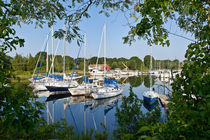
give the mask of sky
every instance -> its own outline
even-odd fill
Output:
[[[87,38],[86,37],[87,43],[87,49],[86,54],[87,58],[93,57],[98,55],[98,51],[102,32],[104,24],[106,22],[106,56],[110,58],[114,58],[114,57],[118,58],[123,57],[128,59],[133,56],[136,56],[143,60],[144,56],[150,54],[150,48],[145,40],[138,40],[131,45],[131,46],[127,44],[123,44],[123,37],[127,35],[129,28],[127,25],[127,21],[124,15],[120,12],[115,12],[109,17],[97,13],[97,9],[93,8],[88,11],[90,14],[91,18],[87,19],[85,18],[80,22],[78,26],[80,27],[81,31],[86,32]],[[25,47],[19,48],[8,54],[13,57],[17,54],[16,53],[27,57],[30,53],[33,56],[40,51],[43,51],[42,47],[47,35],[50,31],[50,28],[45,25],[41,28],[35,28],[35,25],[28,25],[22,24],[21,29],[19,26],[15,26],[16,31],[18,36],[25,39]],[[187,40],[173,35],[169,35],[170,47],[152,46],[152,56],[157,60],[161,60],[168,59],[172,60],[177,59],[183,62],[187,46],[191,42]],[[71,44],[66,43],[66,55],[70,56],[75,58],[77,56],[79,48],[74,40]],[[169,22],[166,27],[170,32],[174,33],[191,38],[193,38],[189,35],[179,30],[173,22]],[[61,40],[58,49],[56,53],[58,55],[63,55],[63,40]],[[63,22],[59,22],[54,26],[54,31],[64,26]],[[58,39],[54,39],[54,51],[59,41]],[[49,52],[51,55],[51,39],[49,39]],[[103,48],[99,56],[103,58]],[[83,57],[83,48],[80,53],[80,57]]]

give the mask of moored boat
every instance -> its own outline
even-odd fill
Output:
[[[150,82],[150,90],[143,93],[143,97],[144,101],[145,101],[150,104],[154,103],[158,98],[158,93],[154,92],[152,89],[152,79],[151,75],[152,69],[152,48],[151,46],[150,60],[150,68],[149,72]]]
[[[113,85],[110,85],[106,86],[102,88],[98,89],[98,90],[97,92],[93,92],[92,95],[94,99],[100,99],[113,97],[121,94],[123,90],[124,89],[120,86]]]
[[[66,83],[62,81],[60,82],[58,82],[52,83],[48,85],[46,85],[46,87],[50,92],[61,91],[68,91],[68,88],[73,88],[78,86],[79,85],[76,81],[72,81],[69,85],[69,83]]]
[[[144,101],[145,101],[150,104],[154,103],[158,98],[158,94],[156,92],[152,91],[148,91],[143,93],[143,97]]]

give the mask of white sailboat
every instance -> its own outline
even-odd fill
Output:
[[[143,93],[143,97],[144,101],[145,101],[150,104],[154,103],[158,98],[158,93],[157,93],[153,91],[152,90],[152,79],[151,75],[152,65],[152,48],[149,50],[151,51],[150,54],[150,68],[149,72],[150,78],[150,90]]]
[[[71,80],[70,84],[69,81],[68,81],[64,79],[61,81],[56,81],[49,83],[45,84],[46,88],[51,92],[60,91],[68,91],[68,88],[73,88],[78,86],[79,85],[77,81],[73,80]],[[64,36],[64,59],[63,74],[65,78],[65,46],[66,48],[65,43],[65,33]],[[53,63],[55,58],[55,54],[53,57],[52,63],[51,67],[53,72],[54,67]],[[58,45],[55,52],[56,54],[59,45]],[[65,24],[64,26],[64,31],[65,29]]]
[[[113,97],[118,95],[122,93],[123,89],[122,86],[116,83],[116,79],[114,82],[114,80],[105,82],[106,78],[104,78],[104,83],[106,83],[103,88],[98,89],[98,91],[93,92],[92,95],[94,99],[99,99]],[[106,22],[104,25],[104,33],[103,31],[104,35],[104,65],[106,66]],[[104,70],[104,77],[106,77],[106,68]]]
[[[45,91],[48,89],[45,86],[46,83],[54,81],[55,79],[48,77],[47,78],[48,72],[48,33],[46,39],[44,42],[43,47],[45,46],[47,50],[46,51],[46,76],[39,78],[38,77],[38,73],[35,79],[34,76],[34,75],[41,57],[41,52],[39,57],[39,59],[38,57],[37,63],[36,65],[31,79],[29,79],[32,83],[29,85],[35,88],[34,89],[33,91],[35,92],[40,91]],[[45,45],[46,43],[46,47]]]
[[[85,61],[86,57],[86,33],[84,33],[84,80],[82,84],[77,87],[73,88],[68,88],[68,89],[72,96],[77,96],[88,95],[94,91],[101,87],[102,86],[96,85],[93,83],[86,83],[86,73],[85,75],[86,69],[86,59]]]
[[[114,86],[110,85],[111,86],[107,86],[99,89],[98,90],[97,92],[93,92],[92,95],[94,99],[101,99],[113,97],[121,94],[123,90],[123,88],[122,87],[118,87],[118,88]]]

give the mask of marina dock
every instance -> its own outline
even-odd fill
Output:
[[[161,104],[164,108],[166,108],[168,103],[169,103],[168,98],[169,100],[169,97],[163,94],[158,94],[158,97]]]

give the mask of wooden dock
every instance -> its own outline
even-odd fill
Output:
[[[158,94],[159,100],[161,104],[164,108],[166,108],[168,103],[169,103],[168,98],[169,100],[169,97],[163,94]]]

